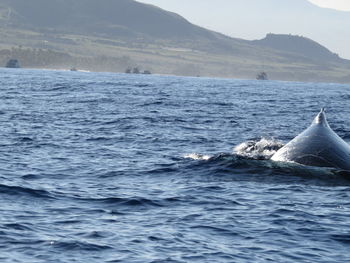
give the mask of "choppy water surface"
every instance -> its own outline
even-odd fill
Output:
[[[350,142],[350,85],[326,84],[169,77],[114,74],[0,69],[0,116],[1,125],[0,148],[0,262],[66,262],[254,262],[350,262],[350,179],[345,175],[322,169],[274,163],[267,159],[276,149],[307,127],[321,107],[326,107],[330,126],[346,141]]]

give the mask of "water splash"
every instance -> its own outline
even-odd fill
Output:
[[[232,154],[225,154],[224,153],[225,157],[230,156],[236,156],[245,158],[249,159],[260,160],[269,160],[275,152],[276,153],[284,144],[277,140],[270,138],[262,138],[258,140],[251,140],[243,142],[238,145],[234,147]],[[195,160],[206,161],[211,160],[215,158],[221,158],[223,154],[218,154],[213,156],[204,154],[194,153],[189,153],[191,154],[186,154],[182,157],[189,159]]]
[[[285,145],[281,142],[277,140],[269,138],[262,138],[259,140],[252,140],[244,142],[238,145],[233,149],[234,153],[240,156],[241,156],[253,159],[264,160],[269,160],[275,152]]]
[[[196,153],[190,153],[192,154],[187,154],[183,156],[184,158],[196,160],[200,160],[207,161],[211,159],[213,157],[209,155],[204,155]]]

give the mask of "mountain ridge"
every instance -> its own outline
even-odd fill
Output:
[[[253,40],[262,38],[268,33],[300,35],[305,36],[314,40],[346,58],[350,59],[350,51],[347,46],[350,46],[350,36],[347,29],[350,25],[350,12],[320,7],[306,0],[229,0],[219,0],[215,1],[207,0],[169,0],[165,1],[161,0],[140,0],[140,1],[154,4],[180,14],[193,23],[225,34],[233,37]],[[195,7],[196,13],[192,11]]]
[[[328,49],[315,41],[308,38],[302,36],[298,36],[287,34],[276,34],[268,33],[266,37],[260,40],[255,40],[251,42],[254,44],[274,49],[297,54],[318,61],[341,61],[339,60],[347,61],[339,57],[339,55],[332,52]]]
[[[144,4],[130,0],[120,0],[116,1],[110,0],[103,0],[99,1],[91,0],[64,0],[52,0],[48,1],[44,0],[33,0],[29,1],[19,0],[1,0],[0,3],[7,5],[14,13],[7,22],[7,25],[25,27],[31,29],[55,29],[73,33],[93,33],[100,32],[119,36],[122,32],[118,29],[128,28],[137,33],[141,34],[145,33],[151,36],[160,37],[168,37],[172,35],[183,37],[194,35],[204,35],[209,32],[195,25],[190,32],[189,22],[182,17],[172,12],[166,11],[154,6]],[[133,18],[142,17],[148,23],[141,23]],[[163,24],[158,23],[159,18]],[[164,30],[165,27],[170,30]]]

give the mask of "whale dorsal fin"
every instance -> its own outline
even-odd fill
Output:
[[[322,108],[321,110],[315,118],[312,123],[312,124],[321,125],[327,127],[329,127],[329,124],[328,124],[325,112],[325,108]]]

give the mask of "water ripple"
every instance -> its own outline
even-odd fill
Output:
[[[349,172],[272,162],[269,157],[289,140],[306,128],[319,109],[327,105],[330,124],[341,137],[348,138],[350,125],[348,101],[349,86],[320,83],[305,83],[174,77],[124,74],[0,69],[1,98],[0,113],[1,136],[0,141],[0,194],[2,201],[0,223],[0,262],[44,262],[148,262],[229,262],[285,262],[342,263],[349,262],[350,204],[350,179]]]

